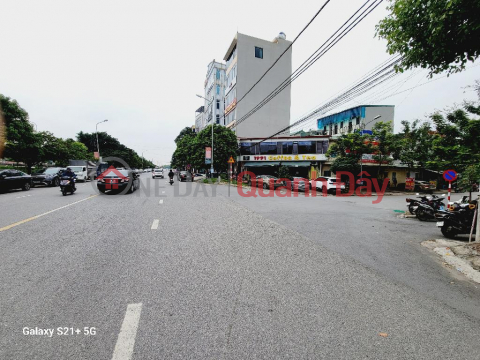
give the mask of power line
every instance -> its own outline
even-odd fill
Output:
[[[237,102],[237,106],[253,89],[266,75],[277,63],[280,59],[293,45],[296,41],[309,26],[322,11],[330,1],[331,0],[327,0],[312,18],[300,32],[294,39],[291,43],[281,54],[275,61],[265,72],[253,85]]]
[[[293,127],[306,121],[313,116],[317,115],[321,112],[325,113],[333,108],[333,107],[348,101],[353,97],[363,93],[397,75],[393,67],[403,59],[400,58],[388,59],[388,63],[375,73],[371,74],[371,70],[368,74],[372,75],[365,77],[356,83],[348,90],[334,99],[321,106],[296,122],[270,136],[265,138],[253,146],[287,131]]]
[[[286,79],[273,91],[256,106],[235,123],[235,127],[237,126],[251,116],[282,91],[311,66],[320,58],[325,54],[354,28],[379,5],[384,0],[376,0],[369,6],[349,24],[350,20],[356,16],[371,0],[367,0],[332,36],[319,48],[295,71],[293,76],[290,76]]]

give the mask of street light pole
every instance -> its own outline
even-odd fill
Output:
[[[102,121],[97,123],[96,126],[96,132],[97,146],[97,150],[99,158],[99,160],[101,160],[99,147],[98,130],[98,125],[104,122],[106,122],[109,120],[107,119],[106,119]]]
[[[212,142],[211,149],[211,170],[210,168],[211,173],[211,177],[213,177],[214,168],[213,161],[213,155],[214,137],[214,133],[213,114],[212,117],[212,122],[211,127],[212,125],[211,138],[211,144]],[[214,96],[212,96],[212,100],[210,101],[204,97],[197,94],[196,96],[200,98],[202,98],[208,102],[208,107],[212,104],[214,100]],[[205,114],[205,109],[204,112]]]

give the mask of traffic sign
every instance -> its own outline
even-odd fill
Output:
[[[457,175],[456,171],[452,170],[446,170],[445,172],[444,170],[443,177],[444,179],[449,182],[455,181],[457,179]]]
[[[231,156],[229,160],[228,159],[228,163],[234,163],[235,162],[232,156]]]

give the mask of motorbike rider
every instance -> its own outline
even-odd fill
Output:
[[[170,171],[168,174],[169,177],[171,181],[173,181],[174,173],[171,168]]]
[[[66,167],[68,168],[62,173],[62,177],[69,177],[71,180],[72,187],[75,191],[76,190],[74,178],[75,180],[77,176],[76,175],[71,169],[70,167]]]

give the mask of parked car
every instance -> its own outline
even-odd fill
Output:
[[[260,187],[261,186],[265,189],[269,189],[270,187],[271,182],[273,182],[274,186],[273,184],[274,189],[281,186],[285,186],[285,182],[279,182],[277,177],[276,177],[269,175],[260,175],[256,177],[256,187]]]
[[[122,170],[114,169],[116,170],[111,170],[100,175],[97,179],[97,187],[100,192],[105,193],[109,190],[109,193],[114,193],[121,192],[128,188],[128,192],[132,193],[140,187],[140,182],[139,175],[134,172],[130,170]]]
[[[30,190],[32,184],[32,180],[31,176],[20,171],[12,169],[8,169],[6,170],[0,170],[0,191],[4,191],[12,189],[21,189],[25,191]]]
[[[189,181],[193,181],[193,178],[191,173],[187,171],[180,171],[179,176],[179,178],[181,182],[185,181],[185,182]]]
[[[310,184],[311,188],[316,187],[316,190],[321,191],[325,188],[327,193],[336,193],[337,188],[340,188],[342,192],[343,191],[345,190],[345,184],[344,182],[340,182],[334,177],[319,177],[315,179],[310,181]]]
[[[164,177],[163,170],[161,169],[154,169],[152,173],[152,179],[154,179],[158,177],[163,179]]]
[[[421,191],[428,192],[432,192],[436,189],[435,185],[430,184],[428,181],[425,181],[415,180],[415,184],[414,191]]]
[[[32,186],[42,185],[58,187],[59,186],[61,173],[64,171],[64,168],[56,167],[50,167],[52,168],[47,168],[32,175]]]
[[[298,191],[302,191],[305,192],[305,188],[307,187],[311,190],[311,186],[308,179],[301,177],[293,177],[291,181],[291,190],[294,191],[298,189]]]

